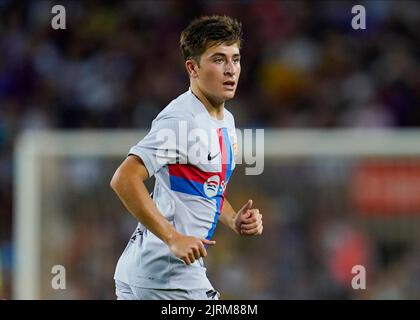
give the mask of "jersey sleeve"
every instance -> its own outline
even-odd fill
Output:
[[[143,161],[150,177],[154,175],[163,167],[169,164],[182,163],[187,160],[187,120],[181,118],[176,116],[164,116],[156,119],[153,121],[151,129],[145,137],[130,149],[128,155],[133,154],[139,156]]]

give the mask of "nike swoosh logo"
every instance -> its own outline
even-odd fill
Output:
[[[208,154],[208,161],[210,161],[217,157],[220,153],[219,151],[219,153],[215,154],[217,155],[211,156],[211,153]]]

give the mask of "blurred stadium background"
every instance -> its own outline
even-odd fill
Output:
[[[228,104],[239,128],[261,128],[279,136],[268,146],[278,145],[278,158],[268,158],[263,175],[245,176],[243,167],[238,168],[229,187],[228,197],[236,208],[251,196],[264,215],[265,230],[261,238],[241,239],[220,226],[214,235],[218,242],[207,259],[209,277],[224,298],[241,299],[420,299],[420,131],[415,130],[420,124],[420,32],[420,3],[414,1],[61,1],[67,12],[67,30],[53,30],[50,25],[52,1],[18,1],[0,0],[0,299],[21,298],[16,287],[18,270],[30,268],[35,260],[30,256],[17,260],[18,248],[15,240],[26,236],[17,233],[19,189],[17,182],[26,180],[17,167],[38,170],[40,221],[25,221],[25,215],[19,217],[31,231],[33,222],[41,227],[38,257],[39,278],[26,281],[38,283],[40,291],[33,298],[66,299],[114,299],[113,275],[115,264],[133,230],[135,221],[123,208],[108,186],[110,178],[132,143],[136,142],[162,108],[172,99],[188,88],[188,81],[178,47],[179,34],[192,18],[205,14],[228,14],[243,21],[244,41],[241,79],[236,98]],[[121,155],[40,155],[37,161],[17,156],[24,145],[33,150],[49,143],[31,144],[38,137],[34,130],[54,130],[55,134],[101,132],[97,144],[127,131],[120,143]],[[339,154],[320,155],[315,152],[299,156],[287,155],[284,145],[293,149],[293,143],[311,142],[312,129],[321,135],[315,146],[325,146],[344,129],[352,139],[338,140],[329,148]],[[352,30],[351,7],[363,3],[367,12],[367,30]],[[355,290],[351,288],[352,265],[365,265],[367,272],[367,290]],[[67,290],[51,289],[51,267],[58,264],[66,267]],[[389,153],[369,145],[370,131]],[[67,146],[87,143],[73,138]],[[369,148],[367,157],[358,153],[364,146]],[[343,157],[343,143],[352,145]],[[300,137],[290,141],[290,129]]]

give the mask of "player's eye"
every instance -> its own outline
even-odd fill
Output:
[[[234,61],[233,62],[236,64],[238,64],[240,62],[240,58],[236,58],[232,60]]]
[[[223,63],[223,59],[221,58],[216,58],[215,57],[214,62],[219,63]]]

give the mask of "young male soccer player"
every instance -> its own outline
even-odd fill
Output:
[[[111,186],[128,210],[140,222],[118,262],[115,274],[117,299],[218,299],[218,294],[207,278],[203,260],[207,253],[207,247],[216,243],[212,238],[218,219],[237,233],[243,235],[261,235],[263,228],[261,215],[258,209],[252,209],[251,199],[236,213],[224,196],[227,184],[235,166],[234,155],[236,140],[234,119],[231,113],[224,108],[225,101],[234,97],[240,74],[241,23],[227,16],[206,16],[194,20],[181,34],[180,44],[190,81],[190,89],[172,101],[154,120],[150,131],[144,139],[130,149],[129,154],[116,171],[111,181]],[[154,175],[156,180],[152,199],[142,181]]]

